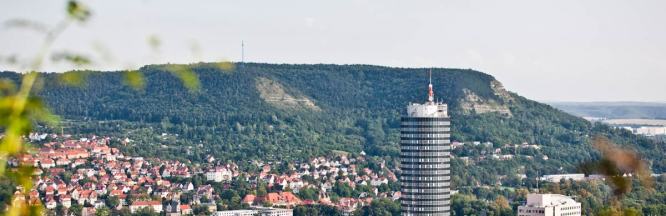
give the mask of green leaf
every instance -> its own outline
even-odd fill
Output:
[[[83,71],[71,71],[60,74],[58,78],[59,82],[64,85],[75,86],[80,87],[84,85],[87,78],[88,73]]]
[[[65,61],[72,64],[76,66],[80,66],[89,65],[92,63],[92,60],[88,57],[84,55],[80,54],[76,54],[67,52],[60,52],[58,53],[54,53],[51,57],[51,59],[55,62]]]
[[[42,23],[36,21],[24,19],[13,19],[5,21],[3,25],[7,28],[15,28],[28,29],[36,31],[42,33],[47,33],[48,31],[48,27]]]
[[[13,94],[16,92],[16,86],[14,82],[8,79],[0,79],[0,96],[4,96],[8,95]]]
[[[149,45],[154,51],[158,51],[160,46],[161,46],[161,42],[160,38],[156,35],[152,35],[147,38],[147,41]]]
[[[69,17],[80,22],[84,22],[88,20],[91,15],[91,11],[86,7],[79,2],[75,0],[70,0],[67,5],[67,13]]]
[[[124,73],[124,83],[129,86],[137,90],[142,89],[145,87],[145,81],[143,75],[140,71],[136,70],[131,70]]]
[[[31,119],[40,122],[45,123],[50,126],[55,127],[59,124],[60,120],[59,116],[52,113],[44,104],[40,98],[35,97],[31,97],[26,105],[26,109],[29,113]]]
[[[227,61],[224,61],[217,63],[217,67],[222,70],[226,72],[230,72],[234,70],[235,68],[235,64],[234,66],[233,62]]]
[[[185,87],[192,92],[198,91],[200,87],[200,82],[196,73],[189,68],[188,66],[184,65],[170,65],[166,67],[168,71],[180,79]]]

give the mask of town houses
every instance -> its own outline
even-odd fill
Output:
[[[34,186],[29,193],[23,195],[18,187],[14,197],[15,201],[25,201],[34,205],[42,205],[46,210],[58,213],[68,212],[75,207],[79,212],[93,214],[99,208],[123,210],[133,213],[144,210],[171,215],[187,215],[203,210],[210,213],[227,210],[258,208],[293,208],[299,205],[330,205],[347,212],[351,212],[370,203],[375,198],[386,198],[397,200],[400,196],[396,188],[388,187],[398,180],[395,174],[387,168],[383,162],[368,166],[368,158],[363,154],[353,157],[345,154],[317,157],[301,162],[297,161],[285,163],[255,160],[246,161],[250,166],[257,167],[256,171],[243,171],[235,162],[229,161],[224,163],[209,159],[200,164],[187,161],[167,160],[124,155],[119,148],[109,146],[112,138],[95,136],[77,139],[54,139],[47,143],[48,137],[28,154],[21,155],[7,161],[10,166],[29,166],[34,168]],[[236,182],[246,182],[251,189],[239,195],[237,206],[220,200],[229,196],[229,191]],[[358,193],[350,193],[346,190],[362,191]]]

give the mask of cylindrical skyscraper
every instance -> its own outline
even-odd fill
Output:
[[[401,118],[401,152],[400,156],[401,162],[401,201],[402,215],[450,215],[450,119],[447,113],[447,104],[434,102],[434,94],[430,83],[427,102],[423,104],[410,104],[407,108],[407,114]]]

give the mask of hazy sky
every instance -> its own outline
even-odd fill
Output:
[[[309,63],[370,64],[405,67],[431,67],[472,68],[493,75],[510,90],[532,99],[547,101],[666,101],[666,1],[616,1],[602,0],[590,1],[568,0],[540,1],[531,0],[469,1],[360,1],[338,0],[324,2],[311,0],[243,1],[200,0],[190,1],[154,0],[95,0],[83,1],[94,13],[89,23],[73,25],[64,32],[54,45],[53,51],[67,50],[92,56],[95,63],[92,68],[107,70],[132,68],[151,63],[185,63],[199,61],[240,60],[240,43],[245,40],[246,61],[276,63]],[[0,23],[19,18],[34,20],[51,27],[64,17],[65,0],[0,0]],[[19,59],[26,59],[36,53],[43,36],[36,31],[4,27],[0,28],[0,56],[18,55]],[[72,68],[63,64],[49,63],[43,69],[49,71],[61,71]],[[148,38],[155,36],[161,44],[157,50],[149,47]],[[1,63],[0,70],[17,70],[15,66]]]

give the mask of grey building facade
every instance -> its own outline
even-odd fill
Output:
[[[400,143],[401,151],[400,155],[401,183],[401,203],[402,215],[441,215],[446,216],[450,215],[450,119],[447,113],[447,104],[434,102],[434,96],[431,83],[429,87],[428,100],[423,104],[410,104],[407,108],[407,113],[401,119],[401,139]]]

